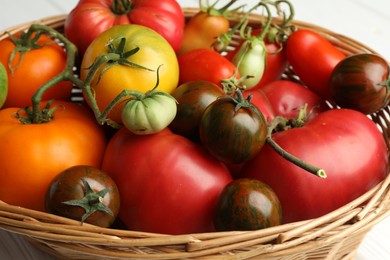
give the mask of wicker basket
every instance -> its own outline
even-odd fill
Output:
[[[101,228],[86,224],[81,226],[79,222],[45,213],[14,206],[0,201],[0,228],[22,235],[32,243],[41,249],[61,259],[181,259],[316,259],[352,259],[359,245],[368,231],[376,224],[390,215],[390,174],[383,182],[362,196],[348,204],[328,214],[316,219],[287,224],[256,231],[240,231],[177,235],[168,235],[147,233],[116,229]],[[309,28],[319,32],[346,54],[365,52],[375,53],[375,51],[354,40],[314,25],[294,20],[295,25],[302,28]],[[389,106],[378,113],[371,116],[382,130],[385,139],[389,144],[390,129]],[[65,16],[56,16],[33,22],[47,25],[61,31],[64,23]],[[11,28],[7,31],[14,33],[28,28],[31,23]],[[184,9],[186,16],[190,17],[196,13],[198,9]],[[255,14],[249,18],[252,23],[259,20]],[[4,32],[0,32],[0,40],[8,35]]]

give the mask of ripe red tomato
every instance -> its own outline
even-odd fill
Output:
[[[272,138],[285,150],[306,162],[326,170],[327,178],[323,179],[313,175],[283,158],[278,154],[267,143],[258,155],[244,166],[239,177],[256,178],[268,184],[276,193],[282,205],[284,222],[286,223],[319,217],[344,205],[363,194],[384,179],[388,173],[388,154],[385,140],[375,124],[365,115],[357,111],[349,109],[332,109],[322,113],[302,127],[275,133]]]
[[[289,119],[292,118],[296,118],[298,115],[300,110],[307,104],[306,114],[308,118],[312,118],[316,116],[320,113],[329,109],[328,105],[326,104],[325,100],[309,89],[302,85],[298,83],[288,80],[277,80],[268,84],[261,88],[265,95],[269,101],[274,111],[276,116],[282,116]]]
[[[3,107],[23,107],[31,105],[31,98],[40,87],[45,83],[62,72],[66,66],[66,54],[63,49],[57,44],[52,44],[54,40],[42,34],[38,39],[36,43],[42,47],[28,51],[22,56],[20,52],[16,52],[14,57],[9,66],[11,55],[15,50],[16,46],[14,42],[9,37],[0,41],[0,61],[7,70],[8,80],[8,91],[6,100]],[[47,90],[43,96],[44,100],[54,99],[69,100],[73,86],[71,82],[64,81]],[[20,34],[15,38],[21,39]],[[21,42],[22,46],[28,44]]]
[[[210,49],[195,49],[178,56],[179,68],[180,72],[179,77],[179,84],[182,84],[186,82],[201,80],[208,81],[221,86],[221,81],[233,77],[236,70],[236,66],[230,61],[215,51]],[[239,75],[236,76],[239,78]]]
[[[77,46],[80,53],[83,54],[89,45],[99,34],[115,25],[132,23],[142,25],[150,28],[161,34],[171,45],[176,52],[181,45],[182,41],[185,22],[184,14],[179,4],[174,0],[115,0],[80,0],[75,8],[69,14],[65,20],[64,29],[65,36]]]
[[[0,141],[2,148],[0,152],[0,182],[2,186],[0,190],[0,199],[11,204],[41,211],[45,211],[45,195],[50,183],[58,173],[72,166],[82,164],[99,167],[101,162],[106,144],[106,139],[104,131],[97,123],[95,118],[89,110],[82,106],[75,103],[55,101],[52,106],[58,106],[51,121],[38,124],[21,123],[15,115],[18,111],[22,117],[26,114],[18,108],[9,108],[0,110]]]
[[[375,54],[363,53],[349,56],[338,63],[332,72],[329,85],[331,95],[337,105],[341,107],[354,109],[366,114],[373,113],[386,106],[390,100],[390,83],[389,79],[390,73],[389,65],[386,60]]]
[[[299,29],[291,34],[288,38],[285,48],[287,59],[295,72],[304,84],[323,98],[331,100],[329,89],[329,82],[330,76],[334,68],[340,61],[347,56],[343,53],[318,33],[314,31],[306,29]]]
[[[109,227],[114,223],[120,207],[120,201],[119,192],[115,183],[107,173],[96,167],[85,165],[76,165],[66,169],[58,174],[51,183],[46,194],[46,211],[50,213],[66,217],[87,223],[103,227]]]
[[[172,133],[168,128],[156,134],[139,136],[133,134],[123,127],[112,138],[107,147],[101,168],[112,176],[118,187],[121,198],[121,205],[119,217],[129,229],[133,230],[172,234],[178,234],[214,231],[213,216],[217,198],[224,186],[233,179],[224,165],[213,158],[200,146],[179,135]]]

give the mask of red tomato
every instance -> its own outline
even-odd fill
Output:
[[[250,101],[253,105],[257,107],[258,109],[263,115],[267,122],[271,122],[274,118],[275,117],[275,113],[273,108],[270,102],[265,94],[262,90],[263,89],[249,89],[251,90],[246,90],[242,92],[244,97],[247,99],[249,95],[253,95]]]
[[[368,191],[385,178],[388,173],[388,155],[385,140],[375,124],[365,115],[354,110],[346,109],[332,109],[322,113],[302,127],[275,133],[272,138],[285,150],[306,162],[325,170],[327,178],[323,179],[313,175],[284,159],[267,144],[263,148],[257,156],[246,164],[241,172],[240,177],[256,178],[268,184],[276,193],[282,204],[284,223],[319,217],[344,205]]]
[[[31,98],[40,87],[45,83],[62,72],[66,66],[66,54],[63,49],[57,44],[52,44],[53,40],[47,36],[41,35],[36,43],[42,47],[28,51],[22,56],[20,52],[17,52],[11,63],[12,71],[9,65],[9,61],[12,53],[16,47],[15,43],[10,38],[6,38],[0,42],[0,61],[7,70],[8,78],[8,92],[4,107],[23,107],[31,105]],[[64,81],[51,88],[43,94],[43,99],[58,99],[65,100],[69,99],[71,95],[71,91],[73,87],[71,82]],[[20,39],[20,36],[14,36],[16,37]],[[23,46],[27,44],[24,42]]]
[[[325,100],[309,89],[302,85],[288,80],[278,80],[265,85],[262,90],[269,101],[277,116],[282,116],[288,118],[294,118],[298,116],[300,109],[307,105],[307,109],[306,113],[309,118],[312,118],[319,114],[319,113],[329,109],[328,105],[326,104]]]
[[[236,66],[230,61],[215,51],[210,49],[195,49],[179,56],[178,58],[180,74],[179,77],[179,84],[182,84],[186,82],[202,80],[211,82],[220,86],[221,86],[221,81],[227,79],[231,78],[234,74],[236,70]]]
[[[213,215],[216,202],[221,191],[232,179],[226,167],[205,152],[203,148],[182,136],[172,133],[168,128],[156,134],[141,136],[132,134],[123,127],[113,137],[108,144],[102,165],[102,169],[111,175],[118,187],[121,199],[121,207],[119,213],[119,217],[129,229],[134,230],[173,234],[178,234],[214,231],[213,222]]]
[[[276,43],[272,43],[265,41],[267,51],[266,58],[266,66],[262,77],[259,83],[255,85],[252,89],[257,89],[275,80],[280,79],[288,64],[286,55],[284,49],[280,50],[280,46]],[[239,49],[240,46],[237,46],[233,51],[227,52],[226,57],[230,60],[232,60]],[[261,31],[260,29],[255,29],[257,30],[253,30],[252,35],[259,35]]]
[[[51,121],[38,124],[21,123],[14,114],[19,111],[22,116],[26,114],[18,108],[9,108],[0,110],[0,141],[2,148],[0,152],[0,182],[3,186],[0,190],[0,199],[8,203],[41,211],[45,211],[45,195],[50,183],[57,174],[72,166],[81,164],[99,167],[102,159],[106,143],[106,139],[103,130],[97,123],[93,115],[83,106],[67,102],[56,101],[52,106],[58,106]]]
[[[301,29],[292,33],[288,38],[285,48],[287,59],[295,72],[306,86],[322,97],[328,100],[331,100],[329,85],[330,76],[334,67],[347,56],[343,53],[318,33],[314,31],[305,29]]]
[[[77,46],[82,55],[88,46],[99,34],[115,25],[132,23],[142,25],[150,28],[161,34],[171,45],[176,52],[181,45],[185,23],[184,14],[179,4],[174,0],[131,0],[80,0],[77,5],[70,13],[65,20],[64,28],[65,32],[65,36]]]

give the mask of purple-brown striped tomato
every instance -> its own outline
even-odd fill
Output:
[[[339,107],[354,109],[366,114],[374,113],[385,106],[389,103],[390,94],[389,65],[383,58],[375,54],[367,53],[360,54],[356,54],[348,57],[339,62],[334,69],[331,75],[329,85],[331,96]]]
[[[265,118],[257,108],[249,102],[250,98],[244,99],[240,91],[237,100],[228,94],[217,99],[206,108],[202,116],[199,128],[200,141],[212,155],[222,162],[229,164],[237,164],[242,163],[252,158],[261,150],[264,145],[267,133],[267,124]]]
[[[214,224],[217,231],[246,230],[255,230],[280,225],[282,221],[282,210],[280,202],[274,191],[265,183],[255,179],[241,178],[230,182],[222,191],[218,199]]]

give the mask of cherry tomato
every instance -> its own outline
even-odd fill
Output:
[[[224,163],[233,164],[237,164],[242,163],[252,158],[260,151],[264,144],[267,131],[267,125],[264,116],[251,104],[245,99],[239,95],[235,100],[232,96],[226,95],[212,102],[205,110],[202,116],[199,128],[199,133],[201,142],[211,154]]]
[[[347,57],[338,63],[331,75],[329,86],[331,95],[338,106],[345,108],[349,108],[357,110],[363,113],[368,114],[375,112],[387,105],[390,99],[390,75],[388,62],[378,55],[367,53],[362,54],[357,54]]]
[[[330,76],[334,68],[340,61],[347,56],[329,42],[329,41],[318,33],[314,31],[306,29],[299,29],[291,34],[288,38],[285,48],[287,59],[295,72],[304,84],[323,98],[329,100],[331,100],[329,89],[329,84]]]
[[[169,127],[174,133],[182,135],[194,141],[199,141],[199,124],[203,113],[207,106],[221,96],[225,94],[221,87],[213,83],[205,81],[193,81],[184,83],[179,86],[172,92],[172,96],[178,101],[177,110],[177,114]]]
[[[110,227],[114,222],[118,213],[120,205],[120,201],[119,192],[115,183],[108,174],[96,167],[85,165],[75,165],[59,173],[51,183],[46,194],[46,211],[53,214],[66,217],[102,227]]]
[[[116,25],[127,24],[139,24],[150,28],[162,35],[170,44],[176,52],[181,45],[185,22],[184,14],[179,4],[174,0],[114,0],[80,0],[73,10],[69,14],[65,19],[64,30],[65,36],[77,46],[82,55],[95,38],[104,31]]]
[[[267,184],[255,179],[245,179],[244,178],[234,180],[223,189],[219,197],[216,208],[216,215],[214,221],[217,231],[250,230],[254,230],[266,228],[279,225],[282,223],[282,210],[279,199],[275,193]]]
[[[232,177],[224,165],[213,158],[200,146],[179,135],[173,133],[167,128],[160,132],[152,135],[134,135],[125,128],[121,128],[113,137],[108,144],[103,161],[102,169],[109,173],[118,186],[121,198],[121,205],[119,216],[128,229],[132,230],[172,234],[184,234],[215,231],[213,223],[213,216],[216,202],[223,187],[232,181]]]
[[[62,72],[66,66],[66,54],[62,47],[57,44],[53,44],[54,40],[43,34],[36,40],[36,44],[41,47],[30,49],[24,55],[16,49],[31,46],[31,39],[25,34],[15,35],[16,43],[9,37],[0,41],[0,61],[7,70],[8,84],[8,93],[3,107],[23,107],[31,105],[31,98],[40,87],[45,83]],[[47,90],[43,96],[44,100],[54,99],[69,100],[73,86],[71,82],[64,81]],[[11,57],[13,52],[15,52],[15,56]]]

